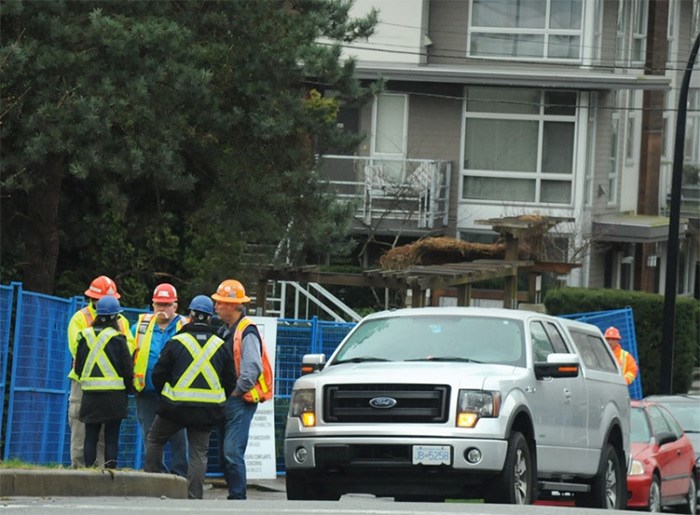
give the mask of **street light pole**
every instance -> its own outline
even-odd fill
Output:
[[[680,215],[681,193],[687,106],[688,93],[691,76],[700,45],[700,32],[696,38],[690,54],[680,90],[676,125],[675,144],[670,205],[664,307],[663,322],[661,336],[661,372],[660,385],[662,394],[672,394],[673,370],[673,359],[675,319],[675,309],[677,293],[677,279]]]

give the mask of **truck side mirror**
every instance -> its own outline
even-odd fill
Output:
[[[325,354],[308,354],[303,356],[302,360],[301,369],[301,376],[306,375],[312,373],[317,372],[323,368],[326,363],[326,359]]]

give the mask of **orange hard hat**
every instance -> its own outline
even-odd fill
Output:
[[[604,335],[606,339],[613,339],[620,340],[622,339],[619,330],[615,327],[611,326],[605,331]]]
[[[178,299],[176,290],[174,286],[168,283],[159,284],[154,290],[152,301],[155,303],[172,303],[177,302]]]
[[[99,276],[92,281],[88,289],[84,293],[84,295],[90,298],[98,300],[104,296],[109,295],[114,296],[117,300],[121,297],[118,292],[116,283],[110,278],[106,276]]]
[[[216,293],[211,296],[216,302],[230,303],[234,303],[238,304],[250,302],[251,299],[246,295],[244,286],[239,281],[231,279],[223,281],[218,287]]]

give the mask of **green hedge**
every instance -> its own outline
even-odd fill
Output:
[[[544,300],[547,312],[554,315],[620,309],[628,306],[632,308],[634,317],[640,368],[642,372],[642,384],[644,396],[662,393],[660,389],[662,327],[663,323],[664,299],[662,295],[635,291],[604,289],[590,289],[566,287],[548,291]],[[699,366],[700,350],[700,302],[694,299],[679,297],[676,302],[673,371],[673,393],[687,392],[690,386],[693,367]]]

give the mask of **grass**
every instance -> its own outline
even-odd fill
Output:
[[[11,459],[0,461],[0,469],[35,469],[39,468],[58,469],[63,469],[68,468],[63,465],[56,463],[51,463],[42,465],[24,462],[20,460],[15,458],[11,458]]]

